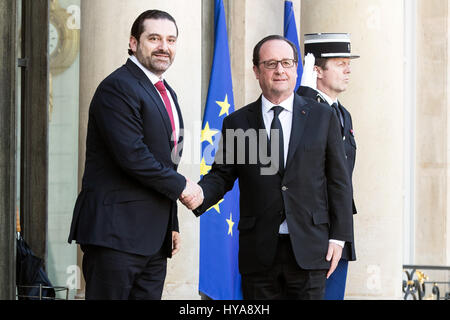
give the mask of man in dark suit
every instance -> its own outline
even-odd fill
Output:
[[[302,83],[297,92],[300,95],[312,99],[329,107],[335,112],[341,125],[341,135],[344,146],[347,163],[347,169],[351,181],[353,170],[355,165],[356,149],[356,144],[352,124],[352,119],[350,113],[338,100],[338,96],[347,89],[351,72],[350,65],[351,59],[359,58],[359,56],[351,54],[350,38],[349,34],[335,33],[321,33],[317,34],[305,34],[305,65]],[[331,277],[327,280],[325,294],[325,299],[330,300],[341,300],[344,298],[348,266],[348,261],[352,261],[356,260],[354,240],[350,242],[346,242],[343,250],[342,257],[337,268]],[[354,201],[352,199],[353,214],[357,213]]]
[[[150,10],[141,14],[133,25],[130,39],[129,60],[105,79],[98,87],[90,105],[86,149],[86,161],[81,191],[76,202],[68,241],[76,240],[84,251],[83,272],[86,282],[86,299],[160,299],[166,274],[167,259],[177,252],[180,245],[176,202],[182,195],[199,193],[202,189],[176,172],[181,150],[180,131],[183,127],[183,121],[175,92],[161,76],[170,67],[175,56],[178,31],[175,20],[166,11]]]
[[[254,72],[263,93],[258,100],[227,116],[223,121],[222,138],[212,169],[199,183],[203,190],[204,200],[188,196],[182,200],[198,216],[220,200],[233,186],[235,180],[239,178],[240,196],[239,249],[239,269],[241,274],[244,299],[319,299],[323,297],[326,277],[332,273],[340,258],[342,249],[335,241],[352,241],[351,198],[350,182],[345,167],[344,149],[339,136],[339,125],[331,110],[313,101],[307,101],[294,93],[297,75],[298,54],[294,44],[282,37],[274,35],[262,39],[255,47],[253,56]],[[270,162],[265,161],[267,148],[270,149]]]

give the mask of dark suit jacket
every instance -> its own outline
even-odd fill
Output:
[[[171,151],[174,145],[171,139],[171,124],[163,102],[154,86],[141,69],[129,59],[125,65],[116,70],[104,80],[97,89],[90,105],[86,149],[86,161],[81,191],[75,205],[70,233],[68,241],[76,240],[76,243],[103,246],[130,253],[145,255],[156,253],[163,246],[169,257],[171,250],[171,230],[178,231],[177,207],[176,202],[185,187],[186,181],[184,177],[176,172],[177,166],[171,159]],[[179,115],[181,129],[183,125],[180,111],[174,91],[165,83],[173,98]]]
[[[356,154],[356,143],[355,138],[353,132],[351,115],[347,109],[339,103],[339,109],[340,109],[344,119],[344,127],[341,126],[341,133],[343,140],[346,155],[347,163],[347,169],[350,176],[350,180],[352,181],[352,176],[355,164]],[[309,87],[304,86],[300,86],[297,92],[300,95],[326,105],[329,106],[327,102],[320,95],[317,91]],[[352,261],[356,260],[355,245],[354,240],[350,243],[346,244],[344,248],[342,257],[348,260]],[[354,200],[352,197],[352,202],[353,214],[356,214],[357,212]],[[352,189],[353,192],[353,186]]]
[[[291,135],[287,161],[284,175],[261,175],[262,162],[259,156],[256,164],[252,164],[250,150],[257,147],[261,144],[245,140],[245,162],[237,165],[238,151],[236,138],[232,151],[226,136],[226,129],[258,130],[263,133],[258,139],[263,139],[267,144],[267,136],[262,116],[261,98],[226,117],[223,122],[222,139],[212,169],[199,183],[203,189],[205,198],[204,203],[193,213],[200,215],[217,202],[232,188],[235,179],[239,178],[240,196],[239,249],[239,267],[242,274],[263,271],[271,267],[276,252],[281,215],[284,209],[290,233],[293,249],[298,265],[305,269],[329,269],[330,263],[325,260],[329,239],[351,241],[352,237],[351,193],[349,177],[346,172],[344,150],[339,133],[339,125],[331,110],[318,103],[310,102],[295,94]],[[234,151],[234,162],[227,161],[227,156]],[[218,160],[224,153],[224,164],[220,164]]]

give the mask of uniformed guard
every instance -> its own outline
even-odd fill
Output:
[[[344,33],[315,33],[313,34],[306,34],[304,38],[304,45],[305,61],[301,85],[296,93],[302,96],[307,97],[328,105],[333,109],[341,125],[341,132],[346,154],[348,172],[351,179],[355,163],[356,149],[356,145],[351,116],[348,110],[342,105],[338,99],[339,94],[343,92],[347,89],[349,83],[351,70],[350,65],[351,60],[360,57],[351,53],[351,47],[350,34]],[[348,261],[356,261],[355,246],[354,242],[339,242],[343,247],[342,257],[337,268],[327,281],[326,285],[325,296],[325,300],[343,300],[345,293],[345,289],[348,266]],[[353,214],[356,214],[356,208],[353,199]]]

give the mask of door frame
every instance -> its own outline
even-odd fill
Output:
[[[15,217],[16,197],[16,71],[17,51],[16,46],[17,24],[17,6],[16,1],[6,0],[0,0],[0,64],[2,67],[0,69],[0,262],[0,300],[11,300],[15,298],[15,271],[16,242],[15,231],[16,221]]]
[[[22,68],[21,123],[21,179],[20,212],[23,237],[36,255],[46,261],[47,253],[47,227],[48,185],[48,116],[49,66],[48,43],[49,9],[49,0],[22,0],[22,55],[26,66]]]

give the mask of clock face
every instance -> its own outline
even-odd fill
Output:
[[[53,23],[50,23],[49,26],[49,52],[51,56],[57,51],[58,45],[60,39],[58,38],[60,37],[59,33],[57,29]]]
[[[58,0],[51,0],[48,35],[48,49],[50,66],[50,70],[54,76],[59,75],[72,65],[79,53],[79,46],[80,34],[79,29],[73,29],[67,26],[68,19],[73,16],[65,9],[59,6]]]

